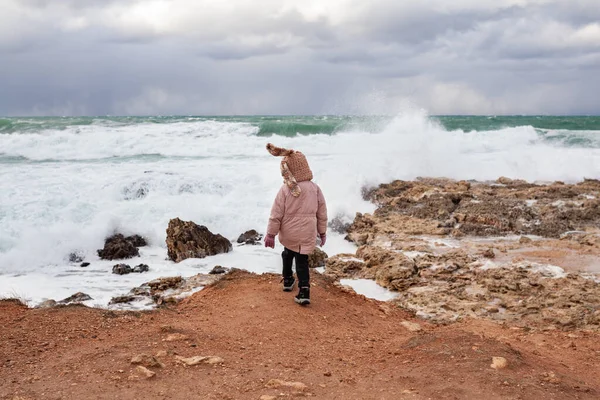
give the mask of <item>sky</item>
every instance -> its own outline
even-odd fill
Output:
[[[302,114],[393,114],[405,107],[421,107],[431,114],[589,114],[600,115],[600,5],[595,0],[191,0],[0,0],[0,116],[58,115],[175,115]]]

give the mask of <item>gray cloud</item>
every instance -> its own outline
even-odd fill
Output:
[[[451,3],[439,0],[421,4],[410,1],[377,0],[370,2],[335,0],[325,3],[316,0],[296,1],[262,0],[250,4],[244,1],[132,0],[9,0],[0,20],[0,115],[141,114],[232,114],[393,113],[408,102],[426,108],[432,113],[502,114],[507,113],[599,113],[600,104],[595,95],[600,89],[597,79],[600,71],[600,10],[591,0],[576,0],[568,3],[557,0],[461,0]]]

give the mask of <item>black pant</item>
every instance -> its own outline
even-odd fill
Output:
[[[309,287],[309,278],[308,255],[295,252],[285,247],[282,253],[283,267],[283,277],[293,277],[292,265],[294,258],[296,262],[296,272],[298,277],[299,283],[299,287]]]

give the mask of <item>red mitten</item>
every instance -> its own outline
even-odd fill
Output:
[[[326,241],[326,234],[321,234],[320,236],[321,242],[320,247],[323,247],[325,245]]]
[[[270,248],[274,248],[275,244],[275,236],[266,234],[264,242],[265,243],[265,247]]]

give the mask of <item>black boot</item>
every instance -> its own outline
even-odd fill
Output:
[[[295,302],[301,305],[306,305],[310,304],[310,287],[301,287],[300,286],[298,295],[295,296]]]
[[[288,292],[292,291],[294,287],[295,283],[295,279],[292,275],[291,277],[285,277],[282,279],[283,283],[283,291]]]

